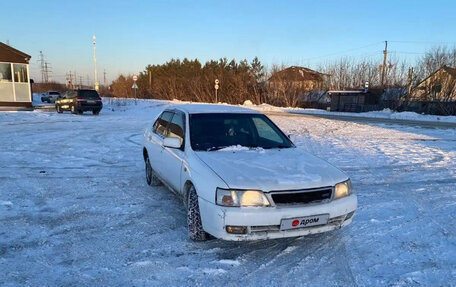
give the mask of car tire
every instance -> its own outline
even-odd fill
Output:
[[[208,239],[208,234],[203,230],[200,211],[199,206],[198,200],[198,196],[195,187],[191,186],[188,192],[187,205],[188,209],[187,210],[187,214],[188,230],[190,239],[197,241],[204,241]]]
[[[99,115],[100,111],[98,110],[94,110],[92,111],[93,115]]]
[[[145,161],[145,165],[146,179],[148,185],[153,186],[157,186],[161,185],[161,182],[155,174],[155,173],[151,165],[148,156]]]
[[[63,112],[60,106],[56,106],[57,113],[63,113]]]
[[[77,110],[77,113],[80,115],[84,114],[83,113],[83,111],[81,110]]]
[[[72,114],[76,114],[77,111],[76,110],[74,105],[72,105],[71,108],[71,112]]]

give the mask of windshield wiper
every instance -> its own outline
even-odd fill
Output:
[[[262,147],[265,149],[280,149],[287,148],[291,148],[291,146],[281,145],[277,145],[279,146],[267,147]]]

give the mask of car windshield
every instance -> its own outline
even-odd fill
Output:
[[[261,114],[233,113],[203,113],[201,114],[190,114],[189,118],[190,130],[190,138],[192,149],[199,151],[211,151],[221,149],[232,146],[238,146],[269,149],[274,148],[289,148],[294,146],[286,135],[265,116]]]
[[[87,99],[99,99],[99,94],[94,90],[80,90],[78,94],[78,98],[79,97]]]

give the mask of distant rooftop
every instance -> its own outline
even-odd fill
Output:
[[[278,80],[301,81],[324,81],[324,76],[329,76],[329,75],[315,71],[311,69],[304,67],[292,66],[275,73],[268,79],[271,81]]]
[[[31,56],[12,47],[8,45],[1,42],[0,43],[0,62],[22,63],[27,64],[28,64],[29,60],[30,60]]]

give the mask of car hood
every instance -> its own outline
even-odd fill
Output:
[[[312,188],[328,186],[332,186],[339,182],[346,180],[348,176],[338,169],[327,162],[298,148],[276,149],[227,149],[216,151],[200,151],[196,152],[197,156],[225,181],[230,188],[237,189],[252,189],[265,191],[284,190],[291,190]]]

